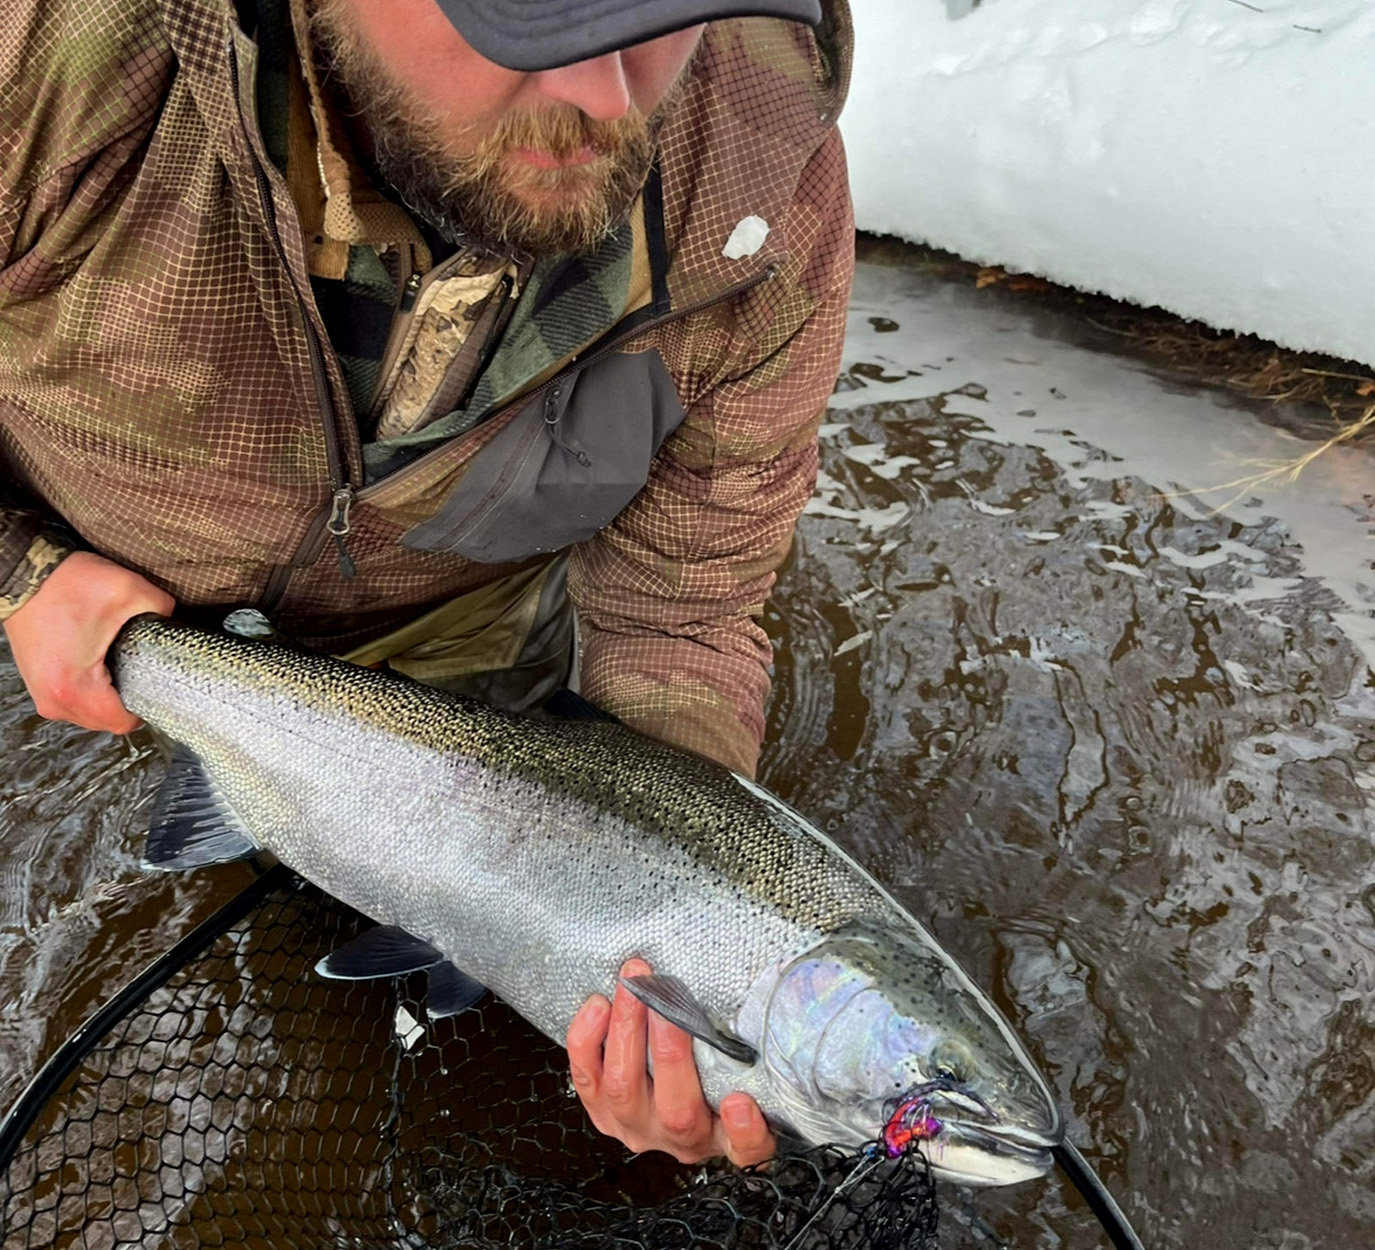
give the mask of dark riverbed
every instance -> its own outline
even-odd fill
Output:
[[[780,653],[764,780],[856,852],[993,992],[1039,1058],[1068,1111],[1073,1131],[1151,1247],[1299,1250],[1375,1243],[1375,939],[1375,879],[1368,802],[1375,748],[1368,456],[1335,448],[1291,485],[1214,488],[1304,453],[1324,431],[1311,415],[1247,405],[1167,379],[1105,351],[1081,325],[909,271],[861,266],[846,368],[823,434],[823,476],[769,619]],[[139,834],[162,767],[150,747],[38,722],[6,661],[0,680],[0,1106],[103,997],[244,880],[238,869],[167,878],[138,869]],[[1081,1248],[1104,1244],[1080,1200],[1056,1179],[997,1193],[946,1192],[943,1244]]]

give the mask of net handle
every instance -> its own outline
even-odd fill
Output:
[[[1086,1202],[1111,1240],[1115,1250],[1144,1250],[1144,1246],[1119,1205],[1075,1145],[1067,1139],[1052,1151],[1056,1161]]]
[[[140,1005],[161,985],[257,907],[267,896],[300,880],[286,865],[275,864],[129,981],[116,995],[87,1019],[46,1061],[0,1122],[0,1174],[5,1173],[29,1129],[62,1082],[76,1069],[120,1020]]]
[[[299,885],[300,877],[284,864],[275,864],[139,973],[80,1026],[42,1066],[0,1122],[0,1173],[6,1172],[27,1133],[64,1080],[84,1061],[114,1026],[180,970],[278,890]],[[1117,1250],[1145,1250],[1120,1207],[1076,1147],[1067,1140],[1052,1150],[1056,1160],[1103,1226]]]

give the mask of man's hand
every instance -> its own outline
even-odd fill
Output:
[[[137,573],[89,552],[74,552],[59,563],[28,602],[3,622],[17,667],[41,717],[70,722],[87,729],[127,734],[141,722],[123,707],[105,664],[105,655],[122,625],[141,612],[169,616],[175,607],[175,599]]]
[[[739,1167],[761,1162],[773,1156],[777,1144],[754,1100],[741,1092],[724,1098],[718,1115],[713,1114],[703,1098],[689,1035],[650,1011],[620,985],[611,1004],[599,994],[587,1001],[572,1022],[567,1037],[572,1082],[596,1128],[622,1141],[633,1151],[664,1150],[686,1164],[724,1155]],[[648,974],[650,967],[641,960],[629,960],[620,971],[625,977]],[[652,1057],[654,1076],[648,1074],[646,1056]]]

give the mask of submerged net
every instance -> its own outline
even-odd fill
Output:
[[[347,984],[318,978],[313,964],[368,923],[278,868],[239,898],[208,947],[206,930],[183,945],[200,952],[152,971],[77,1035],[0,1127],[0,1250],[171,1250],[207,1246],[270,1250],[446,1250],[461,1247],[781,1248],[899,1247],[926,1250],[935,1244],[936,1210],[930,1175],[916,1158],[878,1164],[831,1148],[785,1153],[762,1169],[685,1168],[658,1154],[635,1156],[592,1130],[567,1081],[565,1055],[493,998],[456,1019],[426,1020],[422,978]]]

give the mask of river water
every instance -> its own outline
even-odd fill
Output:
[[[1375,882],[1368,794],[1375,785],[1375,584],[1370,555],[1372,467],[1360,449],[1333,448],[1296,481],[1227,485],[1301,455],[1330,430],[1315,416],[1201,391],[1114,353],[1080,322],[912,270],[862,264],[858,275],[846,364],[822,433],[823,473],[768,620],[780,652],[763,780],[852,849],[993,993],[1043,1066],[1079,1142],[1151,1247],[1296,1250],[1375,1243]],[[6,658],[0,684],[0,1107],[99,1001],[244,880],[239,870],[161,877],[138,869],[139,835],[162,767],[149,745],[38,722]],[[1081,1201],[1056,1178],[1002,1192],[946,1192],[943,1245],[1085,1248],[1105,1244]]]

